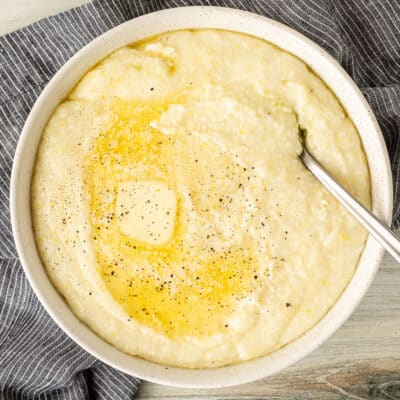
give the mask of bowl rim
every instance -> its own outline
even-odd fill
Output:
[[[264,39],[287,51],[287,44],[283,45],[279,40],[279,36],[302,46],[320,62],[329,67],[336,78],[340,78],[352,98],[351,102],[360,108],[371,132],[375,134],[373,138],[381,165],[375,166],[382,173],[378,199],[373,205],[373,210],[381,219],[390,224],[392,216],[392,177],[389,159],[384,139],[374,115],[358,87],[336,60],[315,43],[300,33],[285,25],[263,16],[232,8],[208,6],[191,6],[172,8],[158,11],[135,18],[115,27],[90,42],[67,61],[48,83],[36,101],[26,121],[19,139],[13,162],[10,187],[10,209],[12,228],[17,251],[26,276],[33,290],[43,306],[60,328],[81,347],[105,363],[132,376],[162,384],[190,388],[218,388],[242,384],[269,376],[287,367],[305,356],[325,342],[350,316],[364,296],[378,269],[384,252],[380,246],[369,237],[354,276],[338,300],[327,313],[315,326],[298,338],[271,354],[249,361],[212,369],[192,369],[166,366],[123,353],[106,342],[77,319],[48,279],[37,252],[30,220],[30,181],[38,143],[32,146],[31,131],[38,131],[40,116],[50,98],[62,95],[61,83],[71,72],[73,68],[84,64],[100,47],[116,49],[124,45],[123,40],[118,38],[136,29],[142,32],[152,31],[156,34],[170,30],[203,28],[224,29],[245,33]],[[98,62],[103,56],[91,63],[85,71]],[[331,88],[343,106],[343,99]],[[306,60],[294,53],[309,66],[311,60]],[[114,40],[118,41],[118,45],[109,44]],[[54,107],[50,114],[59,102],[53,101]],[[316,73],[326,82],[321,73]],[[151,35],[136,38],[140,40]],[[136,40],[126,40],[126,44]]]

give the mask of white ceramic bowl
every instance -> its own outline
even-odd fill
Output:
[[[84,73],[105,56],[121,46],[170,30],[193,28],[216,28],[246,33],[266,40],[301,58],[321,77],[337,96],[356,126],[361,137],[370,168],[372,190],[373,212],[383,220],[390,224],[392,212],[392,177],[386,147],[378,125],[372,112],[357,86],[337,62],[318,46],[297,32],[272,20],[253,14],[232,9],[213,7],[187,7],[160,11],[133,19],[109,31],[87,45],[68,61],[53,78],[44,90],[33,107],[22,132],[15,155],[11,183],[11,214],[13,231],[18,252],[26,274],[33,289],[45,308],[56,322],[69,336],[90,353],[106,363],[131,375],[163,384],[186,387],[205,388],[231,386],[255,380],[273,374],[300,359],[320,345],[341,326],[354,310],[366,292],[374,277],[383,255],[381,247],[369,237],[355,274],[344,292],[336,303],[319,323],[301,337],[272,354],[240,364],[213,369],[190,369],[167,367],[125,354],[104,341],[78,320],[52,285],[45,272],[37,251],[31,226],[30,197],[31,178],[37,149],[44,126],[55,108],[64,98]]]

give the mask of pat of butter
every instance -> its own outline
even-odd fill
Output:
[[[176,197],[174,191],[161,181],[151,180],[144,180],[140,181],[127,181],[120,184],[118,188],[117,207],[117,215],[119,226],[122,232],[134,239],[143,242],[155,245],[163,244],[169,241],[173,234],[174,228],[177,205]]]

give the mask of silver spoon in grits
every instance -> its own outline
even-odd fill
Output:
[[[353,215],[386,250],[399,264],[400,262],[400,242],[389,227],[382,222],[351,195],[339,184],[335,181],[310,153],[307,149],[305,140],[306,130],[299,128],[299,136],[302,147],[302,152],[299,157],[305,166],[346,209]]]

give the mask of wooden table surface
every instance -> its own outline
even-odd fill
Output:
[[[372,287],[353,315],[338,332],[316,351],[283,372],[253,383],[225,389],[197,390],[168,387],[146,382],[141,385],[138,399],[229,399],[233,398],[250,399],[332,399],[336,400],[353,399],[400,400],[400,267],[386,255]],[[0,35],[9,32],[41,18],[87,2],[87,0],[0,0],[2,11],[0,15]]]

